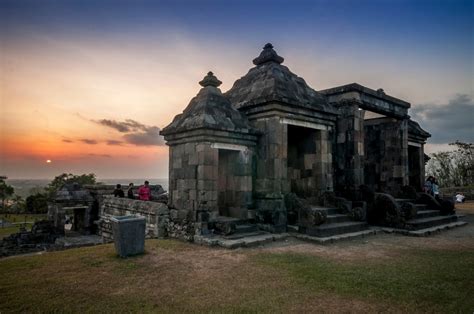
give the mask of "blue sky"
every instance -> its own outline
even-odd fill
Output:
[[[8,141],[15,138],[17,143],[42,142],[42,147],[55,147],[50,150],[26,150],[2,161],[2,167],[10,172],[24,173],[44,177],[64,169],[72,169],[78,172],[102,171],[103,178],[112,176],[117,167],[127,167],[128,158],[148,157],[141,161],[142,168],[126,170],[125,176],[142,177],[152,169],[155,177],[167,175],[167,155],[163,147],[133,147],[137,153],[130,155],[130,146],[104,154],[110,147],[101,144],[124,140],[93,122],[103,119],[122,121],[132,119],[150,128],[166,126],[176,114],[180,113],[199,89],[197,82],[211,69],[223,82],[222,91],[229,89],[234,81],[245,74],[265,43],[272,42],[277,52],[286,59],[284,64],[318,90],[355,82],[374,89],[383,88],[387,94],[400,98],[413,104],[411,113],[433,136],[426,150],[431,151],[447,148],[447,143],[454,140],[474,141],[472,128],[474,88],[474,14],[473,1],[181,1],[101,1],[81,0],[43,1],[1,0],[0,4],[1,66],[6,78],[2,82],[2,155],[7,156],[11,150],[20,150]],[[78,154],[70,143],[92,143],[88,138],[100,138],[88,148],[93,152],[73,163],[67,161]],[[61,160],[45,168],[38,165],[45,158]],[[33,129],[39,138],[27,139]],[[110,155],[117,164],[111,163],[106,156]]]

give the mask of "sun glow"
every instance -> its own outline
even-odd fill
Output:
[[[49,159],[45,161],[47,162],[45,163],[49,163],[53,162]]]

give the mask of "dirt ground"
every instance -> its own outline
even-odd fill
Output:
[[[123,260],[116,258],[113,245],[102,245],[32,256],[14,257],[0,260],[0,308],[0,312],[55,312],[66,303],[75,312],[94,312],[106,309],[111,312],[269,312],[368,313],[393,312],[442,312],[461,311],[471,304],[464,296],[469,294],[472,275],[468,270],[474,246],[474,202],[457,205],[459,214],[467,215],[461,220],[468,221],[468,225],[439,233],[428,237],[412,237],[381,232],[368,237],[324,245],[304,242],[292,238],[256,247],[231,250],[194,245],[173,240],[147,240],[145,255]],[[429,272],[433,277],[423,277],[415,280],[396,269],[388,267],[380,273],[384,265],[404,265],[392,261],[406,261],[412,268],[422,256],[417,252],[431,250],[435,257],[422,259],[426,265],[419,273]],[[328,260],[330,278],[326,280],[311,273],[312,267],[324,267]],[[331,276],[341,279],[359,272],[361,276],[347,282],[347,287],[333,285]],[[363,279],[371,274],[359,270],[367,264],[372,265],[371,272],[383,274],[368,281]],[[465,262],[457,263],[462,269],[448,267],[438,271],[439,267],[456,262],[463,257]],[[271,264],[279,261],[278,256],[289,259],[281,264]],[[299,272],[293,273],[294,268],[303,267]],[[369,287],[381,287],[377,291]],[[398,292],[393,286],[402,288]],[[338,271],[330,270],[341,266]]]

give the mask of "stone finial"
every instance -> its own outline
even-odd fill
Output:
[[[209,71],[205,77],[198,83],[202,86],[205,87],[210,86],[217,87],[221,85],[223,83],[219,80],[218,80],[216,76],[214,76],[213,72]]]
[[[280,64],[284,61],[284,58],[278,55],[274,49],[273,50],[273,46],[271,43],[267,43],[263,48],[263,50],[259,56],[252,61],[256,65],[260,65],[269,62],[274,62]]]

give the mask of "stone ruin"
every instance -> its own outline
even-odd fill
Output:
[[[241,232],[246,233],[264,230],[276,233],[290,231],[320,237],[368,229],[367,220],[376,213],[382,212],[383,219],[376,224],[408,229],[415,229],[427,226],[419,219],[437,217],[440,212],[432,212],[423,204],[417,204],[424,181],[424,145],[430,135],[408,116],[409,103],[386,94],[383,89],[374,90],[354,83],[319,91],[315,90],[283,64],[284,59],[276,53],[271,44],[266,44],[259,56],[253,60],[254,66],[224,94],[218,87],[222,84],[211,71],[199,83],[202,87],[183,112],[161,131],[169,148],[169,196],[170,222],[181,226],[201,239],[215,234],[228,235]],[[398,220],[379,208],[379,204],[390,203]],[[451,216],[441,222],[452,221],[457,217]],[[410,199],[405,195],[411,190]],[[424,213],[418,218],[417,211]]]
[[[434,198],[421,192],[425,178],[424,167],[427,157],[424,153],[424,145],[430,135],[408,116],[409,103],[386,94],[383,89],[374,90],[355,83],[318,91],[308,86],[304,79],[291,72],[270,44],[266,44],[259,56],[253,60],[254,66],[224,94],[218,87],[222,84],[211,71],[199,83],[202,87],[183,112],[161,131],[169,148],[169,194],[159,186],[152,186],[152,202],[112,197],[114,186],[97,185],[87,186],[68,185],[60,189],[49,211],[50,225],[54,232],[64,234],[65,216],[74,216],[73,231],[82,234],[99,234],[106,242],[113,239],[111,216],[136,215],[146,217],[146,237],[169,237],[213,245],[221,243],[218,238],[231,239],[223,246],[236,247],[235,239],[262,235],[284,233],[324,241],[340,235],[370,234],[369,224],[394,228],[413,235],[426,234],[431,227],[459,225],[451,202]]]
[[[48,204],[48,219],[33,223],[31,231],[24,229],[3,239],[0,243],[0,257],[12,255],[29,253],[46,250],[59,250],[67,248],[113,241],[111,220],[112,216],[136,215],[146,217],[146,237],[151,238],[168,236],[168,230],[175,230],[170,232],[171,236],[186,238],[185,234],[176,228],[172,228],[173,224],[168,227],[169,219],[169,211],[166,204],[168,199],[166,193],[160,185],[150,185],[152,201],[145,202],[126,198],[117,198],[112,196],[115,186],[98,184],[81,186],[77,184],[66,184],[59,189],[54,197]],[[67,222],[71,223],[70,229],[66,228]],[[134,187],[134,194],[137,194],[138,187]]]

